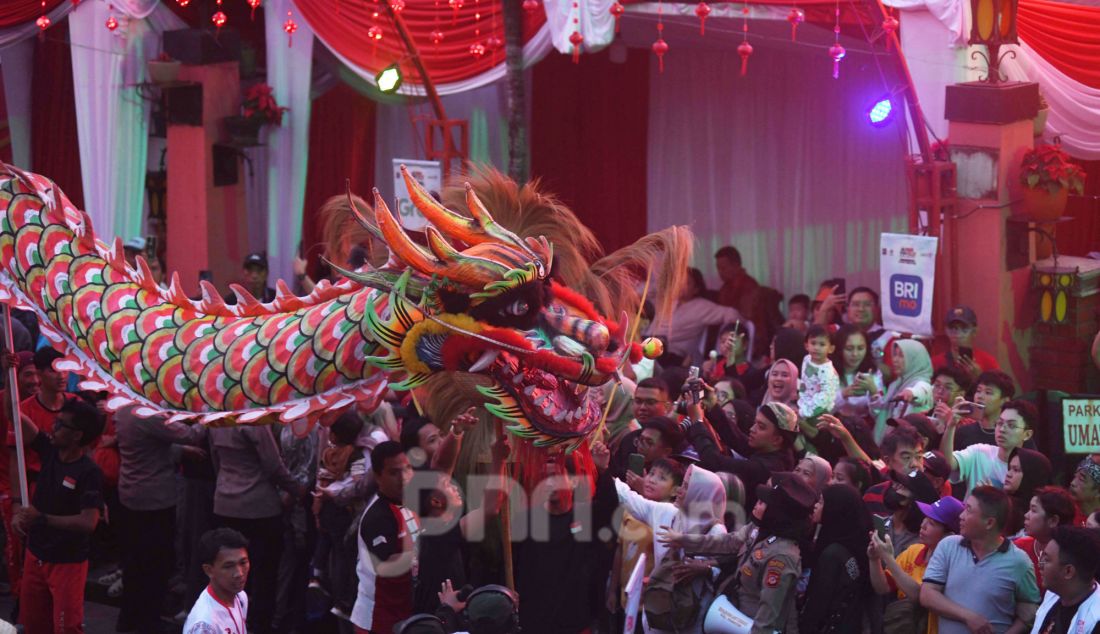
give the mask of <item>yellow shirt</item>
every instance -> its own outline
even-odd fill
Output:
[[[908,576],[921,584],[924,573],[932,554],[932,550],[926,545],[918,543],[910,546],[896,558],[897,563]],[[938,634],[938,617],[929,611],[927,634]],[[898,589],[897,593],[899,600],[905,600],[905,594]],[[887,577],[892,586],[896,586],[891,577],[887,570]]]

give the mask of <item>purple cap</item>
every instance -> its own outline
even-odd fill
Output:
[[[918,507],[925,516],[944,525],[950,531],[954,533],[959,533],[959,518],[964,508],[962,502],[951,496],[939,498],[934,504],[928,504],[921,502],[917,502]]]

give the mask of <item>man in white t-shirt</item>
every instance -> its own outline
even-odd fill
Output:
[[[246,621],[249,600],[244,590],[249,573],[248,542],[241,533],[228,528],[219,528],[206,532],[201,538],[198,546],[203,570],[210,580],[209,584],[196,600],[183,627],[182,634],[247,634]]]
[[[1038,410],[1028,401],[1012,400],[1003,405],[1000,417],[995,426],[995,445],[983,444],[974,444],[958,451],[954,450],[955,433],[958,428],[960,417],[952,415],[941,440],[941,450],[952,471],[951,476],[952,483],[964,482],[967,495],[976,486],[987,485],[1002,489],[1007,472],[1009,456],[1014,450],[1023,446],[1032,436],[1038,419]]]

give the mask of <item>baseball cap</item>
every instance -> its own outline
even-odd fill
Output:
[[[255,267],[259,267],[264,269],[268,269],[268,262],[265,254],[259,252],[255,252],[247,255],[244,260],[243,265],[244,268]]]
[[[926,474],[921,471],[913,470],[905,474],[897,474],[891,471],[890,476],[892,480],[900,484],[910,492],[912,501],[918,501],[933,502],[939,498],[939,494],[934,487]]]
[[[144,251],[146,248],[146,239],[143,237],[137,236],[139,237],[133,237],[127,240],[123,245],[124,250],[139,251]]]
[[[776,472],[771,475],[772,486],[764,484],[757,486],[756,491],[757,498],[763,501],[771,507],[776,506],[789,513],[796,515],[809,514],[820,496],[807,484],[803,478],[792,472]]]
[[[889,426],[896,427],[903,425],[907,425],[916,430],[918,434],[926,438],[929,445],[934,446],[938,445],[941,437],[941,435],[932,421],[927,415],[919,413],[911,413],[899,418],[894,418],[888,419],[887,423]]]
[[[959,518],[961,513],[964,508],[962,502],[951,496],[947,496],[941,498],[932,504],[928,504],[923,502],[918,501],[917,505],[920,510],[925,516],[946,526],[952,533],[959,533]]]
[[[944,320],[945,325],[954,322],[962,322],[970,326],[978,326],[976,314],[972,308],[964,305],[958,305],[948,310]]]
[[[466,603],[465,614],[469,623],[469,631],[481,634],[505,634],[515,628],[512,627],[518,599],[510,590],[502,586],[491,585],[479,588],[470,595]]]
[[[950,476],[951,469],[943,453],[937,450],[929,450],[923,454],[925,473],[932,476],[946,478]]]

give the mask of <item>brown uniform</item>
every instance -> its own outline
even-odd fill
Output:
[[[797,543],[789,539],[774,536],[757,540],[757,528],[747,525],[733,534],[714,536],[691,536],[685,539],[684,550],[695,553],[731,553],[738,549],[738,569],[721,583],[718,589],[719,594],[726,588],[735,589],[734,596],[726,592],[734,604],[742,613],[753,618],[752,634],[772,634],[776,632],[793,632],[797,630],[794,614],[796,583],[801,574],[801,555]]]

